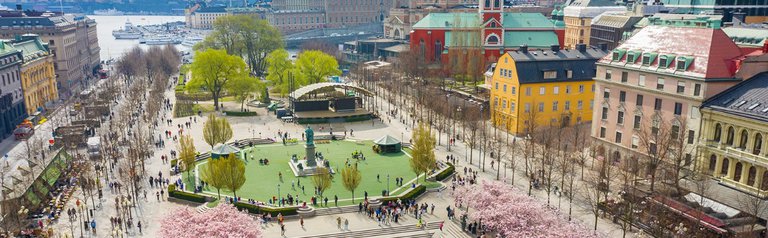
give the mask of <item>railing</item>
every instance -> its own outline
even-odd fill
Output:
[[[744,184],[726,177],[722,177],[720,181],[720,183],[730,187],[736,188],[737,189],[751,194],[754,195],[765,198],[768,197],[768,195],[765,191],[761,191],[756,188],[755,187]]]
[[[728,147],[725,149],[726,155],[731,155],[735,157],[738,157],[740,160],[749,162],[755,165],[760,165],[764,167],[768,167],[768,158],[763,157],[758,155],[755,155],[747,151],[744,151],[740,149],[732,147]]]

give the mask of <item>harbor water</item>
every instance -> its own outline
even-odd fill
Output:
[[[101,49],[100,55],[102,61],[119,58],[122,54],[137,45],[139,45],[143,48],[149,48],[149,46],[143,44],[139,44],[139,39],[117,39],[112,35],[112,31],[118,29],[122,29],[128,19],[134,26],[155,25],[165,24],[169,22],[184,21],[184,16],[178,16],[100,16],[92,15],[88,18],[94,19],[97,23],[99,45]],[[189,51],[191,48],[177,43],[176,47],[181,51]]]

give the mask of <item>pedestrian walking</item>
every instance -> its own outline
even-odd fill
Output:
[[[300,215],[300,224],[303,230],[304,226],[304,221],[303,216]]]
[[[156,192],[156,195],[157,201],[160,201],[160,193],[158,192]]]
[[[344,230],[349,230],[348,227],[349,223],[348,219],[345,218],[344,225]]]
[[[281,236],[285,236],[285,230],[286,232],[285,225],[281,223]]]
[[[338,196],[336,195],[334,195],[334,200],[335,206],[338,206]]]
[[[142,234],[142,226],[141,221],[138,221],[137,226],[139,230],[140,234]]]
[[[340,229],[341,229],[341,218],[339,217],[337,217],[336,221],[337,219],[337,228]]]

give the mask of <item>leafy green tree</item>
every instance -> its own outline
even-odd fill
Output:
[[[220,159],[209,158],[207,164],[201,168],[201,176],[203,180],[209,186],[213,187],[217,189],[217,195],[220,200],[220,190],[225,187],[226,182],[223,175],[224,171],[222,170],[223,166],[221,164],[224,162]]]
[[[194,145],[193,138],[187,134],[180,137],[179,152],[179,160],[183,166],[186,171],[189,179],[190,178],[189,174],[193,169],[195,165],[196,154],[196,150]]]
[[[362,179],[362,177],[361,173],[357,168],[356,166],[346,166],[345,168],[341,170],[341,173],[343,184],[346,189],[352,193],[352,201],[354,204],[354,192],[359,185]]]
[[[332,186],[332,178],[328,169],[324,167],[318,167],[316,171],[317,171],[317,175],[316,173],[312,178],[313,183],[318,190],[321,197],[324,197],[323,193]]]
[[[317,50],[309,50],[301,53],[298,58],[296,63],[296,67],[299,73],[302,77],[304,81],[301,86],[327,81],[327,77],[341,74],[341,72],[338,68],[338,63],[334,57]]]
[[[426,182],[427,172],[437,167],[436,166],[436,160],[434,152],[435,143],[435,139],[430,130],[425,124],[420,124],[413,132],[413,142],[414,140],[412,156],[410,160],[410,166],[413,172],[414,172],[418,175],[423,173]]]
[[[233,80],[228,84],[227,88],[227,92],[231,95],[235,97],[235,100],[241,104],[241,112],[244,107],[244,103],[251,95],[262,87],[261,83],[258,79],[251,77],[241,77]]]
[[[284,49],[278,49],[271,52],[266,58],[268,66],[268,74],[265,78],[274,86],[274,90],[280,93],[281,96],[285,96],[289,92],[289,88],[288,73],[294,69],[294,64],[289,58],[289,53]]]
[[[213,24],[213,31],[201,42],[194,46],[194,50],[199,50],[211,48],[216,49],[224,49],[230,54],[241,56],[247,59],[248,68],[257,75],[262,75],[267,65],[265,59],[266,55],[276,49],[282,48],[284,44],[280,32],[274,27],[269,24],[266,20],[262,20],[253,15],[231,15],[219,17]]]
[[[203,90],[212,93],[214,104],[215,109],[219,111],[219,100],[223,91],[229,82],[236,79],[246,77],[247,73],[246,67],[244,62],[240,57],[228,54],[222,50],[207,49],[201,52],[197,52],[195,56],[194,61],[191,66],[192,74],[192,78],[185,88],[186,89],[199,91]]]
[[[233,192],[234,196],[237,197],[236,191],[242,187],[246,180],[245,175],[245,162],[241,159],[237,158],[235,154],[229,154],[229,156],[220,158],[221,163],[216,164],[223,167],[219,168],[222,172],[221,176],[223,177],[224,183],[223,187]]]
[[[208,144],[212,147],[219,143],[224,143],[232,138],[232,129],[226,118],[219,118],[213,113],[208,116],[208,117],[204,124],[203,129],[203,137],[207,144]]]

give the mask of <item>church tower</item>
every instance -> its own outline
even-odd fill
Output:
[[[487,47],[501,47],[503,44],[504,29],[502,24],[503,22],[503,4],[502,0],[480,0],[479,15],[482,20],[481,23],[482,24],[481,28],[483,40],[483,45]]]

